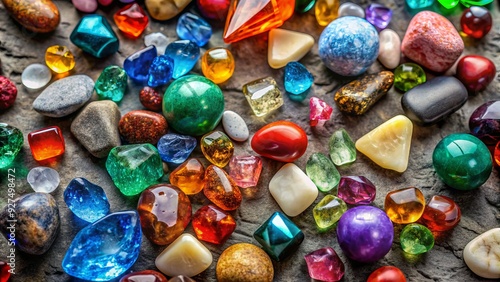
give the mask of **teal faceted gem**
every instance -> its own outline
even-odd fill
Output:
[[[80,230],[73,240],[64,257],[62,264],[63,270],[71,276],[86,280],[95,281],[108,281],[120,276],[128,270],[136,261],[139,255],[141,245],[142,233],[138,212],[134,210],[132,211],[123,211],[110,214]]]
[[[332,162],[328,157],[321,153],[313,153],[310,157],[306,165],[306,173],[316,186],[321,192],[328,192],[337,186],[339,182],[341,177],[338,171],[335,166]]]
[[[281,261],[293,253],[304,240],[304,234],[293,222],[280,212],[276,212],[253,233],[253,237],[262,245],[264,250],[270,255],[270,257],[277,261]]]
[[[108,22],[103,16],[96,14],[92,14],[83,16],[70,35],[71,42],[86,52],[98,58],[102,58],[110,55],[116,52],[119,48],[119,40]]]
[[[98,96],[99,100],[111,100],[115,102],[119,102],[123,99],[127,86],[127,79],[128,77],[124,69],[114,65],[105,68],[100,75],[95,83],[94,88]]]
[[[218,86],[208,79],[204,77],[196,75],[187,75],[176,80],[171,83],[165,92],[163,99],[163,113],[171,127],[181,134],[196,136],[202,135],[214,129],[221,119],[224,111],[224,97],[222,92]]]
[[[158,179],[163,176],[163,165],[159,154],[156,148],[149,143],[141,144],[125,145],[116,147],[111,150],[106,161],[106,168],[116,187],[126,196],[133,196],[140,193],[151,185],[156,184]]]
[[[469,134],[458,133],[449,135],[442,139],[436,146],[433,153],[433,165],[439,177],[450,187],[461,190],[471,190],[477,188],[487,181],[492,171],[492,161],[490,153],[488,149],[481,140],[474,136]]]
[[[400,243],[402,248],[404,252],[415,255],[422,254],[427,252],[433,248],[434,244],[434,238],[432,232],[426,227],[419,224],[413,223],[406,226],[403,229],[400,234]]]
[[[433,5],[434,1],[435,0],[406,0],[407,5],[412,9],[421,9],[429,7]]]
[[[4,123],[0,123],[0,169],[6,168],[6,167],[10,166],[23,146],[23,141],[24,141],[22,132],[18,129],[14,127]]]
[[[295,11],[299,12],[300,13],[304,13],[310,10],[314,5],[316,1],[317,0],[296,0],[295,3]]]
[[[356,160],[356,150],[355,145],[345,129],[341,129],[334,132],[331,137],[329,141],[329,151],[330,157],[334,164],[338,166],[351,163]]]

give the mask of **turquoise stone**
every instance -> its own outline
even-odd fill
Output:
[[[449,135],[442,139],[436,146],[433,153],[433,165],[439,177],[450,187],[461,190],[471,190],[477,188],[487,181],[492,171],[492,161],[490,153],[488,149],[481,140],[474,136],[469,134],[458,133]]]
[[[106,161],[106,168],[114,183],[119,190],[126,196],[133,196],[139,194],[149,186],[157,183],[157,181],[163,174],[163,165],[159,154],[156,148],[149,143],[141,144],[125,145],[116,147],[111,150]]]
[[[334,132],[331,137],[329,141],[329,151],[330,157],[334,164],[338,166],[346,164],[350,164],[356,160],[356,149],[354,143],[345,129],[341,129]]]
[[[80,230],[73,240],[66,253],[62,262],[63,270],[68,274],[74,277],[86,280],[97,281],[108,281],[120,276],[124,273],[134,264],[138,257],[141,245],[142,234],[138,212],[134,210],[132,211],[124,211],[113,213]]]
[[[404,227],[400,234],[400,243],[402,248],[404,252],[414,255],[422,254],[427,252],[433,248],[434,244],[434,238],[432,232],[426,227],[419,224],[413,223]]]
[[[196,75],[189,75],[180,78],[171,83],[165,92],[163,100],[163,113],[166,118],[169,125],[179,133],[194,136],[202,135],[214,129],[221,119],[224,111],[224,97],[222,92],[218,86],[208,79],[204,77]]]
[[[312,85],[314,80],[313,75],[309,72],[305,66],[298,62],[290,62],[285,66],[284,75],[284,86],[286,91],[291,94],[295,95],[299,95],[309,90]]]
[[[102,58],[110,55],[118,51],[119,47],[119,40],[108,22],[103,16],[96,14],[92,14],[83,16],[70,35],[71,42],[86,52],[98,58]]]
[[[0,123],[0,169],[6,168],[6,167],[10,166],[23,146],[23,141],[24,141],[22,132],[18,129],[14,127],[4,123]]]
[[[126,90],[127,84],[127,75],[125,71],[121,68],[117,66],[113,65],[105,68],[100,75],[95,84],[94,88],[98,96],[99,100],[111,100],[115,102],[120,102],[123,98]]]
[[[434,4],[434,0],[406,0],[407,5],[412,9],[421,9],[429,7],[433,5]]]
[[[253,237],[262,245],[264,250],[270,255],[270,257],[277,261],[281,261],[292,254],[304,240],[304,234],[293,222],[280,212],[276,212],[253,233]]]
[[[321,192],[328,192],[333,189],[337,186],[339,182],[341,177],[338,171],[332,162],[328,157],[321,153],[313,153],[309,158],[306,165],[306,173],[316,186]]]
[[[174,60],[173,78],[176,79],[188,73],[195,66],[198,61],[200,57],[200,49],[198,45],[192,41],[188,40],[179,40],[171,43],[166,47],[165,54]]]

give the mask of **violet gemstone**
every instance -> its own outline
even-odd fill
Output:
[[[391,20],[392,16],[392,10],[380,4],[369,4],[365,10],[365,19],[377,28],[378,31],[385,29],[389,24]]]
[[[371,181],[366,178],[362,176],[343,176],[340,180],[338,187],[338,197],[342,199],[345,202],[352,205],[363,205],[370,204],[375,199],[376,193],[376,187]]]
[[[384,211],[372,206],[359,206],[348,210],[343,214],[338,223],[337,230],[337,238],[339,244],[346,256],[355,261],[366,263],[374,262],[384,257],[389,251],[392,245],[394,234],[393,225],[391,221]]]
[[[469,126],[471,133],[482,141],[488,146],[493,146],[500,141],[500,100],[498,101],[490,101],[482,105],[475,110],[472,114],[469,120]]]
[[[341,280],[345,272],[345,268],[344,264],[339,257],[333,248],[329,247],[325,247],[314,251],[306,255],[304,258],[306,262],[309,274],[311,278],[320,281],[337,281]]]

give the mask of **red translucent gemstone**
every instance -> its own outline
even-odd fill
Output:
[[[432,231],[445,231],[451,229],[456,226],[459,222],[461,217],[461,213],[460,209],[456,203],[451,199],[445,196],[434,195],[425,208],[423,213],[419,221],[426,226]]]
[[[145,271],[136,272],[128,274],[122,277],[119,281],[120,282],[166,282],[168,281],[165,276],[161,273],[153,270],[143,270]]]
[[[48,127],[28,133],[28,141],[33,157],[37,161],[42,161],[50,159],[62,155],[65,151],[65,144],[64,139],[62,135],[61,129],[57,126]]]
[[[461,18],[460,23],[463,32],[469,36],[478,39],[480,39],[486,35],[491,29],[493,21],[490,12],[486,8],[477,6],[472,6],[464,11]]]
[[[197,0],[196,2],[199,9],[203,16],[209,19],[211,19],[223,21],[226,19],[231,1],[232,0]]]
[[[478,92],[483,90],[492,82],[496,75],[496,68],[493,62],[487,58],[479,55],[468,55],[461,58],[458,63],[457,67],[456,76],[464,85],[470,92]]]
[[[219,244],[224,243],[236,228],[236,223],[233,217],[229,214],[215,206],[211,205],[201,207],[193,216],[192,225],[195,233],[199,240],[205,241],[210,243]]]
[[[145,108],[149,110],[158,112],[162,110],[162,102],[163,98],[161,94],[153,88],[146,86],[141,90],[139,95],[139,99],[141,103]]]
[[[257,153],[263,156],[277,161],[286,162],[293,162],[302,156],[306,151],[308,144],[307,136],[304,130],[298,125],[289,121],[276,121],[263,127],[256,132],[251,141],[251,148]]]
[[[11,273],[9,272],[10,268],[10,267],[6,262],[0,261],[0,282],[6,282],[9,280],[10,276]]]
[[[308,254],[304,258],[306,262],[309,274],[311,278],[320,281],[337,281],[341,280],[345,272],[345,267],[343,263],[336,253],[333,248],[329,247],[324,247],[326,248],[319,249]]]
[[[135,39],[140,36],[147,26],[149,21],[149,20],[144,10],[137,3],[133,3],[124,7],[115,13],[114,20],[118,28],[125,34]]]
[[[367,282],[405,282],[407,281],[405,276],[403,272],[398,268],[393,266],[383,266],[371,273],[367,280]]]
[[[500,166],[500,140],[496,145],[496,146],[494,150],[494,159],[497,166]]]

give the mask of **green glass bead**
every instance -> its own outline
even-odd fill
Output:
[[[334,132],[331,137],[329,141],[329,151],[330,157],[334,164],[338,166],[351,163],[356,160],[356,149],[354,143],[344,128]]]
[[[299,12],[300,13],[304,13],[310,10],[314,5],[316,1],[317,0],[296,0],[295,3],[295,11]]]
[[[179,133],[194,136],[202,135],[214,129],[221,119],[224,111],[224,97],[222,92],[218,86],[208,79],[204,77],[196,75],[188,75],[180,78],[171,83],[165,92],[163,100],[163,113],[167,120],[169,125]]]
[[[94,88],[98,96],[99,100],[111,100],[115,102],[119,102],[122,100],[126,90],[127,84],[127,79],[128,77],[124,69],[117,66],[113,65],[105,68],[100,75],[95,84]]]
[[[480,139],[472,135],[468,134],[457,133],[449,135],[442,139],[436,146],[433,153],[433,165],[439,177],[450,187],[461,190],[471,190],[477,188],[487,181],[492,171],[492,161],[490,153],[488,149]]]
[[[126,196],[133,196],[140,193],[151,185],[156,184],[158,179],[163,176],[163,165],[159,154],[157,150],[153,145],[147,143],[145,144],[138,144],[118,146],[112,149],[109,154],[106,161],[106,168],[116,187]]]
[[[394,82],[394,86],[398,89],[406,92],[407,91],[422,83],[426,82],[426,75],[424,70],[419,65],[412,63],[405,63],[400,65],[395,69],[394,74],[395,75]]]
[[[433,248],[434,244],[434,238],[432,232],[426,227],[419,224],[413,223],[404,227],[400,234],[400,243],[402,248],[404,252],[415,255],[422,254],[427,252]]]
[[[332,162],[328,157],[321,153],[313,153],[310,157],[306,165],[306,173],[316,186],[321,192],[328,192],[337,186],[340,180],[340,175],[338,171]]]
[[[471,0],[460,0],[460,2],[461,4],[468,8],[472,6],[485,6],[493,2],[493,0],[475,0],[477,1]]]
[[[439,3],[446,9],[452,9],[458,5],[459,4],[459,0],[438,0]]]
[[[313,209],[313,216],[318,227],[321,231],[325,231],[329,230],[337,223],[340,218],[347,210],[347,206],[345,202],[341,199],[330,194],[324,197]]]
[[[24,141],[22,132],[18,129],[14,127],[4,123],[0,123],[0,169],[5,168],[12,164],[12,163],[21,149],[23,145],[23,141]]]

